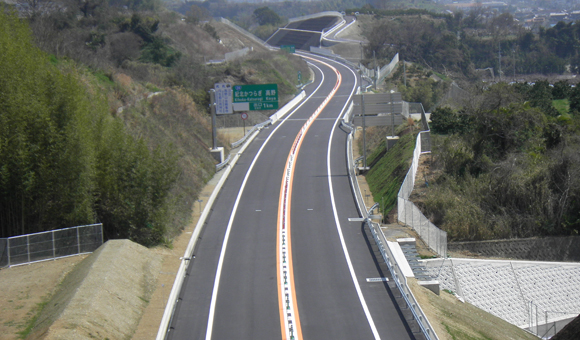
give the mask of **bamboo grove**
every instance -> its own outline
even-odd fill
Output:
[[[128,134],[122,122],[109,114],[105,98],[93,88],[82,83],[79,76],[80,70],[71,63],[56,67],[49,57],[33,45],[30,31],[26,23],[18,19],[16,15],[0,7],[0,104],[0,238],[96,222],[104,223],[105,238],[128,238],[146,245],[156,244],[163,241],[167,209],[168,194],[178,177],[176,152],[166,146],[150,150],[145,142]]]

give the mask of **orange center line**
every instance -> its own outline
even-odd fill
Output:
[[[333,89],[323,102],[305,123],[296,137],[288,156],[281,185],[278,213],[277,226],[278,227],[276,252],[277,256],[277,276],[279,305],[282,339],[287,340],[302,339],[302,332],[296,299],[293,270],[290,225],[291,227],[290,210],[291,206],[292,186],[296,161],[302,143],[307,132],[314,121],[320,114],[335,94],[341,84],[342,78],[340,72],[332,66],[324,62],[318,61],[333,70],[337,76],[337,81]],[[307,57],[303,56],[303,58],[312,59]]]

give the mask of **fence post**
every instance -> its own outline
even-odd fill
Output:
[[[79,231],[79,227],[76,227],[77,237],[77,242],[78,254],[80,254],[80,240]]]
[[[410,201],[409,200],[411,207],[411,227],[414,229],[416,229],[414,221],[414,217],[415,209],[414,204]]]
[[[28,234],[26,238],[27,240],[27,249],[28,261],[30,264],[30,247],[29,236]]]
[[[7,238],[7,248],[8,262],[8,266],[9,268],[11,264],[10,257],[10,238]]]
[[[52,239],[53,255],[53,259],[56,259],[55,252],[55,242],[54,231],[55,230],[51,231]]]
[[[103,229],[103,225],[101,222],[100,226],[101,240],[101,246],[104,242]]]
[[[407,214],[408,216],[409,206],[409,202],[406,198],[405,201],[405,224],[409,225],[409,220]]]
[[[538,307],[536,304],[536,333],[538,336],[539,332],[538,317]]]

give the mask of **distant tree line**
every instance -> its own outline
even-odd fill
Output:
[[[49,57],[33,45],[31,33],[26,24],[4,8],[0,7],[0,109],[0,236],[5,237],[97,222],[104,223],[105,238],[128,238],[146,245],[163,242],[167,218],[168,194],[178,176],[176,153],[170,148],[160,147],[150,151],[145,142],[128,134],[122,121],[109,115],[106,99],[91,86],[91,93],[79,80],[79,69],[72,64],[56,68]]]
[[[568,23],[560,22],[552,28],[537,27],[532,31],[525,28],[508,13],[500,14],[482,9],[473,10],[468,13],[458,12],[451,14],[434,13],[423,10],[371,10],[367,8],[360,11],[374,14],[376,20],[373,26],[367,33],[369,43],[365,48],[365,56],[370,59],[375,52],[377,58],[386,63],[398,52],[403,60],[420,63],[435,70],[459,72],[473,78],[475,69],[494,68],[497,77],[500,69],[503,77],[511,77],[515,74],[550,73],[563,73],[569,64],[571,72],[580,73],[580,25],[576,23]]]

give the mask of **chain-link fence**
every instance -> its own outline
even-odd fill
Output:
[[[414,150],[412,164],[403,182],[398,194],[398,220],[412,227],[421,237],[426,244],[433,250],[442,257],[446,257],[447,251],[447,233],[437,227],[427,219],[417,207],[408,199],[412,192],[414,187],[416,175],[419,163],[419,158],[422,153],[430,152],[430,148],[426,150],[427,145],[423,145],[429,140],[429,131],[423,131],[417,136],[416,145]]]
[[[446,258],[447,248],[447,233],[437,227],[427,219],[419,209],[415,206],[413,202],[398,197],[398,220],[412,227],[421,237],[424,242],[433,250],[441,256]]]
[[[80,226],[32,234],[23,235],[0,239],[0,268],[42,261],[86,253],[92,252],[102,245],[103,241],[103,237],[102,224],[92,224],[90,225]]]

